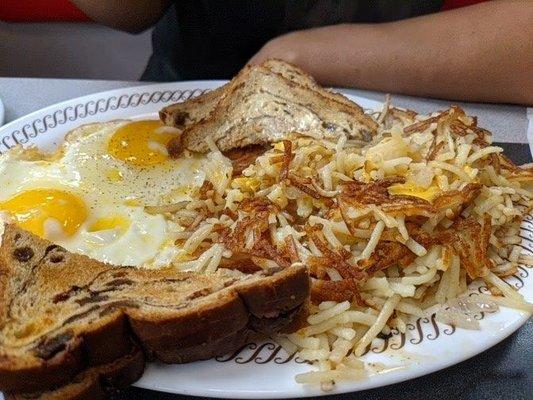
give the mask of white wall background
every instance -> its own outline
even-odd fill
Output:
[[[8,23],[0,21],[0,76],[9,77],[43,77],[126,80],[138,80],[144,69],[151,51],[150,30],[136,36],[93,24],[79,23]]]

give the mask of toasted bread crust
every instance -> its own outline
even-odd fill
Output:
[[[173,126],[181,129],[207,118],[215,108],[219,102],[229,91],[231,82],[220,87],[202,94],[191,99],[165,107],[159,112],[160,118],[165,125]],[[261,65],[276,73],[281,75],[288,80],[293,81],[304,87],[314,87],[317,83],[314,78],[306,74],[298,67],[288,62],[277,59],[270,59]],[[341,94],[326,90],[322,93],[331,99],[363,112],[361,107]]]
[[[251,284],[238,289],[216,304],[209,304],[193,313],[186,314],[178,320],[174,319],[149,321],[129,317],[132,329],[136,336],[145,347],[151,359],[156,359],[169,363],[179,363],[208,358],[225,353],[246,341],[248,332],[257,331],[268,333],[282,328],[292,320],[292,313],[284,314],[297,309],[307,297],[309,283],[306,268],[299,268],[295,270],[285,270],[256,284]],[[256,320],[261,320],[260,325]]]
[[[307,274],[307,270],[303,267],[296,270],[297,271],[284,270],[272,277],[270,281],[261,282],[260,284],[246,286],[238,291],[240,295],[251,314],[259,318],[271,318],[288,311],[293,310],[304,302],[307,297],[307,290],[306,286],[308,283]]]
[[[49,389],[60,386],[70,381],[75,376],[86,368],[112,362],[128,354],[131,350],[131,341],[126,316],[119,311],[109,316],[104,324],[86,332],[82,337],[74,337],[69,340],[64,350],[58,353],[50,359],[46,360],[41,364],[24,369],[16,366],[17,360],[6,361],[0,359],[0,383],[1,389],[10,392],[20,391],[22,387],[25,392],[35,392]]]
[[[182,129],[187,126],[197,122],[209,115],[225,92],[227,88],[227,84],[220,87],[202,94],[191,99],[165,107],[159,112],[159,116],[165,125],[173,126]]]
[[[65,350],[48,360],[39,365],[32,366],[28,368],[21,368],[17,364],[17,360],[10,359],[6,360],[0,359],[1,364],[0,377],[0,390],[7,392],[33,392],[45,390],[60,386],[70,381],[85,368],[84,362],[79,340],[76,342],[71,342]]]
[[[6,393],[6,400],[26,400],[30,399],[51,400],[62,400],[66,399],[81,400],[94,400],[107,398],[112,391],[127,387],[140,378],[144,370],[145,364],[144,354],[139,346],[130,344],[130,347],[125,355],[111,362],[84,371],[73,378],[72,382],[60,388],[50,391],[21,394],[11,393]]]
[[[202,95],[198,98],[167,107],[161,111],[161,119],[167,124],[183,129],[182,135],[171,140],[167,147],[171,156],[176,157],[185,149],[197,152],[208,152],[206,137],[210,137],[222,151],[253,145],[263,145],[281,140],[291,133],[318,135],[329,138],[344,134],[366,141],[370,139],[377,129],[377,123],[370,117],[365,115],[362,108],[342,95],[320,87],[312,78],[295,66],[279,60],[269,60],[258,66],[248,66],[242,69],[236,77],[222,88],[217,89],[217,94]],[[195,118],[184,119],[180,117],[187,109],[195,109]],[[194,108],[197,103],[204,105],[199,108]],[[243,112],[238,105],[246,107]],[[175,123],[179,120],[185,123]]]
[[[248,85],[251,74],[267,76],[272,81],[276,81],[281,85],[280,91],[302,99],[305,93],[314,99],[300,105],[307,113],[315,115],[322,110],[334,111],[337,116],[343,116],[351,120],[353,124],[358,124],[371,137],[377,126],[373,120],[360,111],[358,106],[350,106],[345,102],[341,102],[334,96],[324,90],[320,91],[312,91],[307,87],[286,79],[282,75],[261,67],[250,67],[243,69],[228,88],[225,95],[213,110],[208,117],[186,127],[179,138],[175,138],[170,142],[180,141],[182,148],[197,152],[207,152],[209,149],[205,140],[205,136],[210,136],[221,151],[252,145],[264,145],[281,140],[290,132],[306,133],[305,129],[302,131],[298,129],[299,121],[295,121],[272,132],[265,130],[264,126],[253,118],[243,121],[237,115],[234,122],[228,115],[229,111],[234,104],[240,102],[239,98],[247,96]],[[293,102],[290,98],[280,97],[279,102]],[[280,116],[276,123],[285,120]],[[322,124],[327,124],[328,120],[322,120]],[[328,129],[316,128],[325,132]],[[170,145],[175,147],[174,142]],[[265,113],[265,118],[269,118]]]
[[[179,317],[174,317],[166,319],[157,319],[149,320],[133,316],[130,321],[133,332],[142,342],[150,356],[164,353],[170,349],[189,348],[214,341],[232,334],[245,328],[248,322],[248,313],[237,293],[229,293],[216,303],[208,303],[193,312],[184,313]]]
[[[261,278],[234,283],[230,280],[228,286],[211,295],[179,308],[164,308],[159,311],[145,312],[141,306],[124,302],[109,303],[97,309],[99,317],[86,326],[79,326],[74,323],[67,326],[68,330],[54,336],[45,336],[24,362],[10,353],[3,343],[3,333],[0,329],[0,390],[13,393],[20,392],[40,392],[57,388],[67,384],[75,377],[93,368],[111,363],[124,357],[131,351],[131,342],[139,343],[148,358],[170,363],[180,363],[209,358],[232,351],[244,344],[251,332],[262,330],[268,332],[280,329],[291,322],[291,316],[308,297],[309,283],[306,267],[296,265]],[[12,252],[17,250],[15,237],[23,236],[25,245],[29,242],[41,247],[60,249],[62,255],[69,256],[68,252],[12,225],[6,225],[0,252],[0,281],[4,287],[9,287],[9,272],[15,263],[9,262]],[[117,285],[117,275],[131,279],[140,279],[155,273],[159,280],[164,279],[166,271],[149,272],[127,267],[113,267],[90,260],[101,271],[114,277],[113,283]],[[87,274],[89,258],[72,254],[72,259],[82,264],[68,266],[76,270],[80,268]],[[195,274],[186,274],[168,270],[169,282],[184,274],[187,281],[195,280]],[[59,305],[63,301],[62,294],[54,297]],[[83,301],[87,297],[77,297]],[[5,318],[0,328],[6,323]]]
[[[199,360],[205,360],[217,356],[226,354],[236,350],[246,343],[252,332],[249,329],[245,328],[218,339],[214,339],[208,342],[185,347],[177,347],[165,346],[165,340],[171,343],[174,339],[170,336],[161,337],[160,344],[156,350],[152,352],[152,356],[159,361],[169,364],[177,364],[186,363]]]

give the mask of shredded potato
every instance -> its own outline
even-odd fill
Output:
[[[297,383],[320,384],[329,391],[337,381],[363,378],[369,371],[360,355],[382,334],[409,333],[408,324],[435,311],[440,321],[472,329],[478,327],[477,320],[449,310],[450,304],[462,304],[461,299],[472,282],[484,282],[493,295],[485,302],[532,312],[533,306],[504,280],[524,266],[533,265],[533,252],[524,253],[521,246],[520,222],[532,209],[533,174],[531,166],[517,167],[502,154],[501,148],[491,145],[490,133],[480,127],[457,106],[428,116],[392,107],[388,101],[377,117],[378,131],[366,142],[354,139],[352,135],[341,135],[332,141],[293,134],[252,157],[248,166],[234,169],[229,159],[210,140],[206,181],[189,202],[166,206],[146,206],[147,212],[160,213],[183,226],[176,243],[183,250],[174,262],[179,268],[213,273],[219,268],[234,268],[246,272],[272,268],[285,268],[296,263],[307,265],[311,279],[311,301],[306,325],[296,332],[273,337],[286,351],[312,363],[319,370],[297,375]]]
[[[387,322],[400,300],[400,296],[396,294],[388,299],[384,304],[377,318],[375,323],[369,329],[357,344],[354,350],[354,355],[361,355],[364,351],[367,345],[369,345],[372,341],[377,335],[385,327]]]

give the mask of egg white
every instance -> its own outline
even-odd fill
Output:
[[[35,150],[25,150],[17,149],[0,156],[0,202],[5,201],[22,192],[34,189],[57,189],[73,193],[86,204],[87,218],[74,235],[66,236],[54,221],[46,225],[46,237],[68,249],[111,264],[156,267],[160,267],[178,251],[173,244],[176,233],[182,228],[160,215],[152,215],[144,212],[144,206],[169,204],[188,199],[190,191],[202,185],[206,174],[202,171],[205,159],[201,157],[191,157],[174,160],[169,158],[161,163],[146,167],[134,166],[112,156],[108,151],[108,143],[114,132],[129,121],[124,120],[84,125],[69,133],[59,151],[52,155],[42,154]],[[91,231],[90,227],[97,219],[120,215],[130,221],[126,231],[118,228]]]

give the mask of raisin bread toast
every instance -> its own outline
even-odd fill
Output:
[[[235,80],[218,88],[183,102],[173,104],[162,109],[159,114],[162,121],[167,125],[182,129],[199,121],[208,117],[214,109],[223,96],[228,92],[230,87]],[[332,98],[338,101],[343,102],[362,111],[359,106],[340,94],[334,93],[320,87],[313,78],[306,74],[299,68],[289,63],[276,59],[269,59],[262,64],[262,66],[282,76],[287,79],[312,90],[319,90],[323,94]]]
[[[174,268],[154,270],[108,265],[78,254],[71,253],[12,224],[6,224],[0,248],[0,390],[12,393],[33,393],[59,388],[70,383],[81,374],[86,377],[90,368],[97,368],[91,379],[100,374],[98,367],[115,362],[131,353],[135,343],[140,343],[146,357],[168,363],[181,363],[208,358],[234,350],[245,343],[251,333],[258,330],[277,330],[288,324],[308,296],[309,282],[305,267],[296,265],[283,269],[263,271],[248,275],[237,271],[221,269],[210,275],[179,271]],[[134,380],[138,375],[130,374]]]
[[[41,392],[27,393],[5,393],[6,400],[63,400],[67,399],[74,400],[83,400],[104,399],[117,390],[123,389],[130,385],[141,377],[145,368],[145,358],[141,348],[137,345],[133,345],[130,352],[114,361],[94,367],[88,368],[77,375],[67,384],[58,388]]]
[[[230,87],[235,80],[211,91],[206,92],[201,95],[183,102],[173,104],[162,109],[159,114],[161,120],[167,125],[182,129],[199,121],[208,117],[214,109],[223,96],[228,92]],[[353,107],[358,112],[363,112],[362,108],[358,105],[342,95],[320,87],[314,79],[292,64],[276,59],[269,59],[262,64],[263,67],[287,79],[311,90],[319,91],[323,95],[331,99],[345,104],[349,107]]]
[[[345,97],[322,88],[310,77],[296,67],[278,60],[270,60],[259,66],[247,66],[229,83],[221,88],[192,100],[167,107],[160,112],[160,117],[166,124],[179,127],[184,129],[182,135],[172,140],[168,147],[171,155],[178,155],[183,148],[199,152],[208,152],[206,138],[210,137],[222,151],[252,145],[259,145],[281,140],[289,133],[293,132],[327,138],[336,138],[342,133],[356,139],[369,140],[376,131],[377,125],[371,117],[366,115],[360,107]],[[191,116],[194,108],[194,117]]]
[[[160,118],[165,125],[172,126],[181,129],[198,122],[208,116],[216,106],[221,97],[223,96],[229,84],[229,83],[216,89],[204,93],[198,96],[185,101],[173,104],[162,109],[159,113]]]

